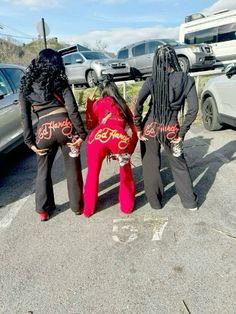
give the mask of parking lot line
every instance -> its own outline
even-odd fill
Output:
[[[16,201],[17,202],[12,203],[6,206],[8,207],[6,208],[11,207],[7,213],[0,221],[0,229],[3,229],[9,227],[14,219],[17,215],[20,210],[24,205],[27,202],[28,198],[32,195],[28,195],[28,196]]]
[[[6,215],[0,220],[0,230],[3,229],[8,228],[11,224],[13,220],[14,220],[18,213],[27,201],[31,195],[33,192],[34,194],[34,187],[32,187],[30,191],[24,192],[18,200],[10,204],[9,204],[5,207],[8,211]],[[54,163],[61,155],[61,151],[58,151],[58,152],[55,158]],[[27,196],[24,197],[24,196],[27,192]]]

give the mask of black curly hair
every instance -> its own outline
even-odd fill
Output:
[[[51,94],[51,92],[57,90],[57,86],[61,88],[64,84],[68,84],[68,79],[65,73],[65,69],[62,58],[60,53],[52,49],[47,48],[40,51],[38,57],[32,60],[26,71],[25,75],[22,77],[20,91],[26,96],[30,94],[33,90],[32,84],[36,82],[44,89],[46,94]]]

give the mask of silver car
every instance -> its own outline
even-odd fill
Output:
[[[21,124],[21,118],[20,109],[18,101],[18,95],[21,77],[23,76],[24,72],[24,67],[16,65],[8,64],[0,64],[0,154],[7,153],[18,145],[23,143],[23,132]],[[33,116],[34,123],[36,123],[36,118],[37,117]]]
[[[131,68],[133,78],[140,77],[140,78],[150,76],[152,72],[152,65],[154,54],[157,48],[163,45],[168,44],[174,48],[178,58],[181,67],[184,72],[191,70],[198,69],[200,70],[205,69],[212,69],[216,61],[215,55],[213,53],[212,49],[209,45],[203,44],[193,45],[179,44],[176,40],[172,39],[149,39],[151,40],[146,40],[129,45],[119,50],[117,55],[118,59],[122,59],[128,62]]]
[[[227,124],[236,127],[236,104],[235,100],[236,82],[236,64],[232,64],[225,67],[223,75],[220,75],[208,80],[205,85],[202,92],[201,97],[201,106],[203,123],[205,128],[210,131],[222,129],[223,124]]]
[[[87,50],[85,51],[78,51],[70,53],[65,54],[62,56],[68,78],[70,84],[76,84],[80,85],[85,84],[91,87],[95,86],[97,82],[101,81],[106,74],[110,74],[114,77],[114,81],[123,80],[130,78],[130,68],[128,64],[122,60],[112,59],[111,57],[100,51],[93,51]]]

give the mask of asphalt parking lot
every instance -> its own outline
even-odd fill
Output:
[[[135,211],[127,216],[120,212],[117,197],[118,182],[117,165],[114,161],[108,164],[104,161],[100,177],[99,196],[96,213],[88,219],[73,214],[69,209],[61,155],[57,158],[53,172],[58,210],[48,222],[39,222],[34,212],[34,157],[27,155],[16,170],[13,165],[9,173],[4,173],[0,180],[1,193],[0,210],[0,313],[5,314],[19,313],[48,314],[105,314],[109,313],[148,314],[199,313],[236,314],[236,212],[235,205],[236,149],[235,130],[227,129],[217,132],[207,132],[199,123],[193,125],[185,141],[185,152],[195,189],[199,197],[200,207],[198,212],[191,212],[182,208],[179,198],[176,194],[170,171],[164,155],[163,160],[162,174],[165,185],[164,208],[158,211],[151,209],[147,203],[143,189],[142,171],[138,145],[132,158],[133,172],[136,185]],[[83,175],[85,175],[85,157],[82,153]]]

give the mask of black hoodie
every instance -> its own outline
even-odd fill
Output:
[[[31,115],[32,109],[39,117],[50,112],[59,107],[65,106],[69,117],[75,129],[80,137],[84,140],[87,135],[84,125],[79,112],[77,104],[69,84],[66,85],[62,88],[57,87],[55,93],[49,93],[40,83],[34,82],[32,86],[32,91],[29,95],[25,96],[20,91],[19,97],[23,127],[24,139],[26,144],[30,147],[35,144],[35,136],[33,130]],[[54,97],[56,93],[58,97]]]
[[[172,115],[170,121],[172,123],[178,123],[178,113],[183,107],[186,99],[188,104],[188,108],[183,122],[180,128],[178,133],[179,137],[184,138],[185,134],[189,129],[192,123],[195,119],[197,115],[198,111],[198,97],[196,91],[194,79],[187,74],[182,72],[171,72],[169,75],[169,99],[170,107],[172,111]],[[154,117],[154,107],[152,101],[152,97],[149,103],[149,109],[144,119],[142,117],[143,109],[143,105],[148,96],[151,95],[152,88],[154,83],[152,78],[148,78],[144,83],[140,91],[139,92],[134,111],[134,122],[138,131],[142,131],[144,124],[148,121],[153,121]]]

